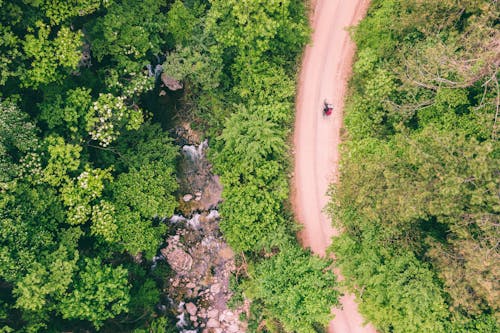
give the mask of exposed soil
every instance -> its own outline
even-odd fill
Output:
[[[329,199],[326,194],[329,184],[338,181],[339,144],[343,117],[344,100],[350,75],[355,47],[346,29],[350,26],[357,24],[366,12],[369,0],[316,0],[311,3],[311,22],[314,31],[311,44],[306,47],[301,70],[296,105],[296,119],[294,135],[295,157],[294,184],[292,200],[296,217],[304,227],[299,236],[303,247],[310,247],[313,252],[324,256],[333,236],[338,234],[338,230],[332,229],[330,218],[322,211]],[[328,332],[347,333],[376,332],[371,325],[363,326],[364,321],[359,312],[353,295],[347,295],[341,298],[342,310],[334,309],[335,319],[330,323]],[[335,106],[332,116],[324,116],[322,111],[324,99]]]

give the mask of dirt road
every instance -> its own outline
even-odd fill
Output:
[[[357,23],[366,11],[368,0],[315,0],[312,16],[313,35],[311,44],[306,48],[301,69],[296,108],[296,119],[294,135],[295,155],[294,188],[293,202],[296,218],[305,226],[300,235],[303,246],[309,247],[317,254],[324,255],[332,236],[337,233],[331,226],[330,221],[322,211],[328,200],[326,193],[329,184],[338,180],[338,171],[340,132],[347,81],[351,72],[354,45],[347,34],[346,28]],[[370,326],[362,327],[363,320],[357,310],[357,306],[352,295],[347,295],[341,299],[343,310],[334,310],[335,318],[329,325],[329,333],[372,333],[376,331]],[[324,117],[321,112],[324,98],[335,105],[334,113],[328,117]]]

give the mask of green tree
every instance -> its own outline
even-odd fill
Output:
[[[215,61],[211,59],[207,51],[199,48],[191,47],[180,47],[173,51],[168,53],[166,60],[163,65],[164,72],[169,76],[177,80],[182,81],[189,85],[193,92],[199,94],[201,90],[202,92],[207,93],[219,86],[220,69],[222,66],[219,61]]]
[[[125,102],[125,96],[117,97],[107,92],[107,94],[100,94],[97,100],[93,102],[90,112],[87,113],[86,120],[87,121],[86,128],[91,138],[96,141],[103,147],[107,147],[118,138],[120,131],[124,128],[131,130],[137,130],[143,121],[143,117],[142,110],[136,107],[128,107]]]
[[[178,149],[172,144],[172,140],[161,129],[159,125],[146,123],[138,131],[128,132],[117,143],[117,150],[121,153],[115,161],[116,169],[121,172],[111,187],[112,193],[111,197],[116,209],[117,234],[124,249],[134,255],[140,252],[144,252],[147,258],[152,258],[156,253],[158,247],[162,242],[162,237],[166,228],[163,223],[157,224],[152,220],[159,217],[167,217],[172,215],[177,205],[176,199],[173,195],[178,186],[175,176],[175,165],[179,154]]]
[[[97,60],[101,61],[106,57],[110,57],[116,63],[117,69],[132,72],[139,72],[147,63],[147,56],[153,54],[159,54],[165,41],[165,35],[168,27],[167,16],[161,12],[166,5],[166,1],[147,0],[143,1],[123,0],[114,1],[107,9],[106,15],[89,24],[89,32],[92,50]]]
[[[13,77],[19,75],[19,74],[14,65],[14,60],[21,55],[21,43],[19,37],[15,35],[12,31],[11,27],[0,24],[0,86],[4,85],[9,77]]]
[[[57,251],[50,255],[46,259],[53,260],[43,265],[35,262],[29,269],[29,271],[22,279],[17,282],[13,293],[16,298],[16,307],[29,311],[36,311],[43,312],[54,308],[54,304],[50,304],[52,300],[60,300],[65,294],[77,269],[78,251],[70,255],[65,247],[60,247]]]
[[[1,197],[2,201],[1,211],[0,254],[2,265],[0,265],[0,278],[10,283],[18,282],[35,262],[45,263],[40,259],[36,256],[42,256],[46,253],[51,253],[57,250],[59,242],[69,249],[74,249],[74,242],[62,242],[64,231],[57,231],[65,219],[64,209],[56,191],[47,187],[21,183],[6,194],[2,193]],[[76,230],[72,230],[76,239],[79,234]]]
[[[46,84],[54,82],[59,82],[72,71],[76,69],[81,58],[82,32],[73,32],[68,28],[63,26],[57,33],[55,38],[51,39],[52,28],[39,20],[35,25],[37,29],[37,34],[30,34],[26,35],[23,45],[23,50],[27,58],[31,60],[31,66],[22,73],[22,79],[24,86],[37,88],[41,84]]]
[[[302,333],[316,332],[315,325],[326,325],[333,318],[329,310],[338,303],[338,292],[335,288],[335,278],[333,273],[329,268],[331,263],[310,254],[294,245],[287,245],[282,248],[280,252],[271,258],[255,265],[254,279],[246,287],[246,292],[250,298],[259,300],[264,303],[272,318],[278,319],[283,325],[286,331]]]
[[[278,160],[285,156],[285,143],[283,139],[283,132],[277,125],[270,121],[265,113],[258,113],[240,106],[238,112],[233,114],[225,123],[225,128],[218,139],[222,148],[215,158],[224,161],[225,169],[215,170],[221,174],[230,173],[240,173],[244,175],[251,173],[258,168],[260,164],[266,161]]]
[[[116,167],[117,172],[126,172],[132,169],[136,170],[145,165],[160,162],[165,165],[170,166],[171,170],[169,174],[173,172],[174,166],[179,156],[179,148],[173,144],[173,140],[162,129],[159,124],[146,122],[136,131],[128,131],[124,133],[116,144],[116,148],[119,154],[112,154],[112,162]]]
[[[270,250],[272,247],[282,245],[288,237],[288,229],[291,225],[281,213],[284,202],[288,195],[286,179],[281,178],[279,174],[279,165],[275,162],[269,162],[256,170],[257,176],[246,177],[244,184],[229,183],[231,176],[225,176],[223,195],[224,201],[220,209],[223,218],[220,225],[226,239],[232,248],[238,251],[251,251]],[[261,173],[266,173],[272,177],[261,177]]]
[[[85,170],[76,179],[68,180],[61,190],[61,198],[68,209],[67,223],[73,225],[84,224],[88,221],[93,209],[95,217],[99,220],[97,217],[99,213],[108,214],[103,212],[102,208],[107,207],[106,211],[112,211],[113,209],[111,205],[101,202],[101,208],[94,206],[101,200],[101,195],[104,189],[106,181],[111,181],[112,177],[109,169],[104,170],[100,169],[91,169],[87,166]],[[94,220],[99,225],[100,223]]]
[[[333,242],[333,249],[339,258],[338,263],[344,275],[352,278],[345,283],[355,291],[360,302],[360,310],[369,321],[382,331],[404,332],[446,332],[445,325],[448,314],[442,291],[433,273],[426,265],[419,262],[410,251],[399,251],[387,245],[385,249],[377,244],[376,233],[381,231],[374,228],[364,231],[362,238],[356,238],[349,235],[342,236]],[[377,245],[383,250],[376,250]]]
[[[274,66],[268,62],[263,61],[252,67],[247,67],[239,74],[240,84],[234,86],[233,90],[236,95],[243,100],[247,101],[250,109],[255,109],[254,113],[267,116],[269,120],[281,126],[289,125],[294,113],[295,84],[292,76],[288,75],[283,68]]]
[[[67,134],[73,138],[78,138],[81,133],[78,133],[81,129],[85,127],[84,122],[87,115],[90,111],[92,103],[91,94],[91,90],[89,89],[79,87],[79,88],[68,90],[63,96],[58,92],[46,96],[43,102],[39,106],[41,110],[40,119],[45,121],[50,130],[56,128],[61,132]]]
[[[43,0],[41,1],[33,1],[33,5],[41,7],[45,14],[50,20],[52,25],[56,25],[71,18],[78,16],[85,16],[93,13],[103,5],[105,7],[109,6],[114,0],[75,0],[70,3],[63,0]]]
[[[5,188],[7,184],[19,176],[22,170],[22,166],[19,163],[27,154],[36,150],[38,145],[38,140],[36,134],[37,130],[34,124],[28,121],[28,117],[13,104],[9,102],[0,102],[0,188]]]
[[[263,114],[246,112],[245,108],[241,108],[239,112],[232,115],[226,122],[226,126],[217,143],[223,148],[215,154],[216,170],[221,174],[224,187],[223,194],[225,201],[221,207],[221,212],[224,218],[220,226],[229,243],[234,249],[246,251],[259,250],[263,248],[269,249],[273,246],[280,244],[286,239],[286,229],[288,224],[280,213],[283,208],[283,203],[288,194],[286,180],[282,174],[285,168],[276,161],[285,156],[285,144],[282,138],[281,130]]]
[[[163,235],[165,234],[166,228],[165,224],[161,223],[157,225],[149,218],[144,218],[136,211],[131,210],[128,206],[118,208],[116,218],[118,228],[117,231],[122,249],[134,256],[142,252],[147,259],[151,259],[156,253],[163,240]]]
[[[494,268],[498,257],[498,231],[496,227],[498,211],[498,143],[496,139],[496,117],[498,98],[494,43],[498,36],[495,5],[487,1],[464,1],[459,4],[452,1],[418,1],[381,0],[373,2],[367,17],[354,32],[358,53],[345,120],[349,139],[343,148],[341,167],[341,183],[333,188],[330,210],[338,227],[346,233],[334,242],[339,264],[351,289],[357,290],[361,300],[360,309],[379,329],[403,332],[431,331],[476,332],[492,332],[498,330],[495,314],[498,310],[498,270]],[[418,309],[428,308],[429,312],[413,309],[413,303],[425,304]],[[413,274],[415,281],[409,280],[408,272]]]
[[[224,48],[235,47],[240,57],[236,61],[236,66],[250,66],[266,56],[278,57],[282,56],[286,59],[293,59],[299,46],[306,42],[308,31],[305,27],[305,17],[300,15],[300,9],[293,13],[299,5],[297,1],[287,0],[274,0],[270,1],[258,0],[251,1],[247,0],[241,1],[232,0],[228,1],[211,1],[211,6],[206,19],[207,28],[214,36],[219,45]],[[290,18],[295,13],[294,19]]]
[[[114,184],[114,199],[117,205],[128,206],[142,215],[147,218],[152,218],[158,216],[171,216],[176,206],[175,198],[172,195],[178,186],[173,175],[174,170],[171,165],[167,165],[162,161],[142,165],[139,169],[131,169],[128,173],[124,173],[119,176]]]
[[[100,259],[90,259],[86,258],[84,266],[75,279],[71,286],[71,293],[65,295],[60,305],[59,310],[64,318],[89,320],[97,329],[101,327],[104,321],[128,310],[127,306],[129,302],[129,292],[130,288],[127,279],[127,270],[121,267],[113,267],[103,264]]]
[[[186,45],[189,40],[193,38],[193,30],[199,21],[195,15],[194,8],[189,8],[180,0],[176,0],[171,6],[168,12],[167,17],[167,28],[169,33],[172,34],[174,41],[176,45]]]

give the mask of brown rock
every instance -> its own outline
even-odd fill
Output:
[[[169,90],[174,91],[178,90],[183,88],[183,84],[179,81],[174,78],[169,76],[165,73],[162,73],[161,78],[162,81]]]
[[[184,273],[190,270],[192,266],[193,260],[191,256],[180,248],[177,248],[172,251],[167,253],[166,257],[169,264],[176,272],[180,273]]]

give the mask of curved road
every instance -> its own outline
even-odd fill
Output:
[[[365,13],[368,6],[368,0],[315,0],[313,4],[313,11],[311,21],[313,29],[312,44],[306,47],[301,70],[296,105],[296,118],[294,134],[295,158],[293,207],[297,218],[304,227],[299,236],[303,245],[323,257],[332,237],[338,232],[331,227],[331,221],[322,211],[328,201],[326,194],[329,184],[338,180],[338,164],[339,158],[338,145],[340,141],[340,129],[342,125],[342,114],[348,78],[351,72],[354,45],[350,39],[346,28],[356,24]],[[346,295],[340,300],[344,310],[334,309],[335,318],[329,325],[329,333],[375,333],[374,329],[371,325],[363,326],[363,320],[358,311],[353,295]],[[326,98],[335,105],[334,114],[325,118],[321,113],[323,101]]]

